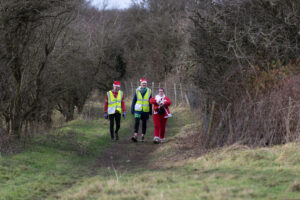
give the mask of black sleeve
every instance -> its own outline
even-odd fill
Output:
[[[152,115],[152,104],[150,104],[150,102],[149,102],[150,109],[150,115]],[[149,101],[150,101],[151,98],[152,98],[152,94],[151,93],[150,97]]]
[[[135,92],[132,102],[131,109],[131,113],[134,114],[134,108],[137,101],[137,97]]]

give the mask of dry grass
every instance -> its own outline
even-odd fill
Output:
[[[270,93],[261,95],[255,98],[246,97],[238,99],[231,104],[225,105],[216,105],[217,109],[213,114],[212,129],[210,133],[205,130],[201,131],[202,136],[201,145],[204,145],[208,148],[213,148],[220,147],[237,143],[248,145],[253,147],[258,146],[270,146],[283,143],[296,141],[299,137],[300,133],[300,79],[298,75],[285,80],[281,88],[274,90]],[[205,114],[204,110],[202,113]]]

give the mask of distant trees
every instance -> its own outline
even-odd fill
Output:
[[[193,48],[194,57],[194,64],[189,73],[201,92],[201,99],[205,99],[201,105],[205,128],[201,135],[202,139],[207,147],[218,145],[230,144],[238,141],[252,145],[266,145],[282,143],[289,140],[292,130],[294,138],[298,134],[297,121],[299,121],[297,114],[291,117],[291,112],[298,114],[300,110],[292,106],[293,102],[289,97],[295,97],[294,102],[300,100],[296,94],[298,90],[295,78],[289,79],[299,68],[300,60],[300,28],[300,0],[248,0],[242,1],[226,0],[222,1],[194,0],[192,4],[190,15],[193,25],[189,31],[191,35],[190,44]],[[209,119],[214,119],[213,130],[207,133]],[[289,110],[285,109],[289,104]],[[216,109],[212,111],[214,105]]]
[[[296,0],[246,0],[242,1],[228,0],[221,1],[203,0],[144,0],[125,10],[97,10],[83,0],[40,0],[0,0],[0,119],[6,132],[20,138],[27,129],[37,124],[51,126],[53,111],[59,111],[68,121],[73,119],[75,111],[82,112],[86,101],[93,90],[106,91],[111,88],[113,80],[132,80],[144,76],[153,81],[169,80],[182,82],[193,85],[200,91],[192,104],[205,108],[204,115],[209,119],[209,108],[214,101],[220,118],[223,112],[230,104],[232,109],[244,100],[250,101],[270,93],[276,84],[291,71],[285,66],[299,64],[300,49],[299,45],[300,37],[300,2]],[[229,131],[228,125],[224,130]]]
[[[163,1],[159,0],[147,0],[142,4],[134,6],[127,10],[123,15],[124,34],[123,38],[125,38],[125,59],[127,60],[128,72],[129,72],[128,77],[133,77],[132,75],[146,76],[153,81],[157,81],[166,78],[175,71],[176,63],[184,38],[184,33],[179,29],[183,29],[180,25],[181,20],[185,17],[185,7],[186,1],[180,0],[167,0]]]
[[[274,63],[279,63],[286,64],[290,62],[294,62],[299,59],[300,51],[300,36],[299,32],[300,22],[300,1],[294,0],[272,1],[274,0],[219,1],[195,0],[193,6],[191,18],[194,26],[191,32],[191,38],[190,43],[194,50],[197,62],[196,70],[199,72],[194,73],[194,80],[205,93],[217,100],[225,102],[231,101],[245,93],[247,85],[251,76],[257,76],[260,71],[267,71],[274,68]]]
[[[55,50],[56,42],[62,34],[67,26],[75,19],[75,12],[78,2],[74,1],[40,1],[36,0],[26,1],[18,1],[14,0],[0,2],[0,15],[1,61],[1,72],[4,79],[1,79],[2,91],[3,95],[1,101],[2,102],[1,113],[4,116],[7,130],[19,138],[25,121],[29,121],[39,119],[36,115],[40,116],[44,105],[45,107],[44,90],[45,84],[43,80],[44,73],[47,67],[51,53]]]

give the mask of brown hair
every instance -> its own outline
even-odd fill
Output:
[[[159,90],[163,90],[164,93],[164,88],[159,88]]]

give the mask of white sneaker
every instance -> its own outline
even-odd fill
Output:
[[[162,143],[166,142],[166,139],[164,138],[162,139],[160,139],[161,144]]]
[[[154,137],[153,142],[153,143],[158,144],[160,141],[159,137]]]

